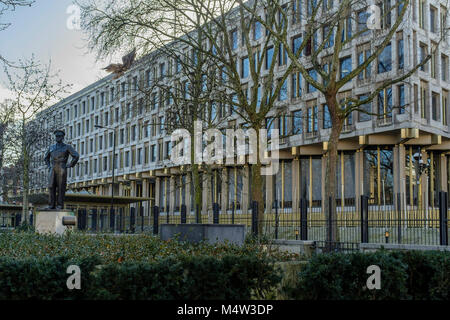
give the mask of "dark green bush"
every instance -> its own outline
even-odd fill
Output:
[[[281,279],[273,265],[269,260],[253,255],[246,256],[226,255],[220,258],[208,256],[192,257],[183,256],[161,259],[150,263],[146,262],[137,262],[113,263],[95,267],[100,260],[96,258],[83,258],[79,260],[70,260],[64,257],[19,260],[8,258],[0,258],[0,300],[11,299],[150,299],[158,300],[185,299],[250,299],[255,297],[264,298]],[[82,278],[81,283],[81,290],[67,290],[66,280],[70,275],[65,272],[70,264],[76,264],[80,266]]]
[[[382,250],[374,253],[358,253],[346,254],[340,253],[315,255],[298,275],[298,283],[294,286],[286,286],[284,289],[291,298],[296,299],[343,300],[363,300],[416,299],[420,300],[427,299],[448,299],[450,284],[450,252],[424,252],[420,251],[390,252]],[[365,272],[370,265],[378,265],[381,270],[381,290],[367,290],[366,281],[370,275]]]

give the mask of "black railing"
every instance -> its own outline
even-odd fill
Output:
[[[125,233],[146,232],[157,234],[161,223],[181,224],[204,223],[227,224],[242,224],[246,226],[247,233],[253,233],[271,239],[312,240],[322,243],[324,250],[339,250],[351,247],[350,243],[386,243],[436,245],[448,245],[448,218],[449,214],[448,197],[447,192],[439,192],[439,207],[421,207],[403,205],[398,194],[395,200],[395,204],[377,205],[371,204],[367,196],[363,196],[357,201],[349,199],[336,201],[336,215],[327,214],[331,209],[324,210],[322,201],[310,203],[307,199],[302,199],[296,204],[297,208],[290,206],[286,208],[284,203],[276,201],[270,205],[266,205],[261,218],[258,212],[258,203],[254,201],[248,204],[248,209],[244,209],[244,205],[237,206],[233,203],[227,205],[225,210],[217,203],[212,204],[208,209],[198,207],[194,210],[187,210],[186,205],[180,205],[181,212],[161,212],[158,206],[137,209],[131,208],[89,210],[80,208],[76,213],[78,220],[78,229],[90,232],[121,232]],[[341,248],[330,247],[330,241],[349,244]],[[330,238],[330,225],[334,225],[337,232],[335,239]]]

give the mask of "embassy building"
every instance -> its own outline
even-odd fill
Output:
[[[371,103],[363,106],[369,113],[354,112],[346,119],[338,147],[338,163],[337,198],[341,205],[357,205],[361,195],[368,195],[370,204],[392,206],[400,202],[402,207],[436,207],[438,203],[438,191],[449,191],[450,171],[450,113],[449,108],[450,76],[449,71],[450,37],[445,37],[439,44],[440,32],[446,28],[444,19],[447,15],[446,1],[412,0],[410,11],[406,15],[410,21],[397,31],[384,51],[367,69],[344,86],[342,94],[363,98],[372,92],[376,84],[404,73],[415,65],[437,44],[438,48],[430,60],[410,77],[381,91]],[[149,206],[158,205],[162,214],[177,214],[182,204],[194,212],[194,198],[190,174],[184,166],[173,165],[170,160],[172,144],[164,126],[167,107],[171,108],[171,99],[152,99],[148,102],[137,88],[177,73],[175,62],[163,57],[149,63],[145,56],[134,63],[126,73],[117,79],[107,76],[45,110],[37,118],[49,128],[64,129],[67,141],[81,154],[77,167],[68,170],[68,189],[79,192],[84,190],[94,194],[108,196],[112,193],[113,159],[115,164],[114,195],[123,196],[150,197],[151,201],[143,204],[145,215],[149,214]],[[320,208],[323,203],[326,160],[324,155],[331,130],[331,123],[324,97],[298,73],[293,73],[287,80],[286,89],[278,98],[277,104],[284,105],[286,113],[273,122],[273,129],[279,129],[280,141],[280,169],[274,176],[264,176],[264,197],[267,210],[277,200],[281,209],[299,208],[301,198],[307,199],[310,207]],[[218,203],[222,212],[233,208],[239,212],[250,210],[251,197],[248,165],[221,165],[214,166],[211,174],[203,180],[203,205],[201,209],[204,214],[212,213],[212,203]],[[341,59],[341,68],[355,66],[370,53],[370,44],[361,36],[344,48]],[[47,171],[43,159],[44,149],[35,155],[32,177],[33,193],[46,192]],[[244,85],[249,73],[239,28],[229,27],[235,48]],[[303,32],[305,21],[294,21],[289,18],[289,32],[293,40]],[[225,110],[222,114],[228,126],[234,126],[241,121],[237,115]],[[251,36],[256,41],[264,36],[260,25],[254,25]],[[278,71],[284,69],[290,62],[282,56],[277,65]],[[349,22],[346,32],[357,32],[358,24]],[[353,12],[353,21],[359,19],[361,13]],[[293,10],[305,4],[297,1]],[[53,143],[50,135],[46,145]],[[319,44],[322,35],[317,34]],[[161,94],[155,90],[154,96]]]

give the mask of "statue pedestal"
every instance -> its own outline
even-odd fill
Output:
[[[36,210],[36,216],[35,229],[37,233],[46,233],[57,234],[62,235],[68,229],[76,226],[76,218],[73,212],[69,210]]]

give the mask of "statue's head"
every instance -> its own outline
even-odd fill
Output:
[[[54,130],[55,138],[57,143],[61,143],[64,140],[65,132],[61,130],[56,130],[55,132]]]

